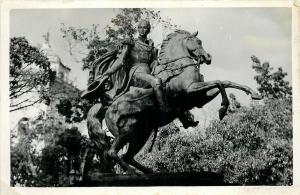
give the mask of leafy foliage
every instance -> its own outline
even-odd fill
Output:
[[[234,94],[230,93],[229,96],[229,100],[230,102],[228,110],[229,113],[233,113],[237,111],[241,106],[241,105],[236,98]]]
[[[59,138],[58,144],[66,148],[69,154],[75,156],[79,154],[80,150],[81,137],[82,137],[80,132],[79,132],[77,128],[74,127],[70,129],[66,129],[60,136],[60,140]]]
[[[68,181],[69,165],[69,164],[67,156],[67,149],[60,145],[49,145],[42,150],[42,153],[40,157],[41,159],[40,165],[39,165],[41,170],[39,175],[37,176],[36,180],[42,179],[39,181],[38,186],[65,186],[68,184],[67,179]]]
[[[88,111],[91,107],[93,105],[93,101],[83,100],[78,96],[76,97],[62,98],[56,106],[56,107],[61,115],[65,116],[66,120],[66,122],[70,123],[73,122],[80,122],[86,118],[87,116]]]
[[[289,101],[277,100],[271,101],[264,105],[254,105],[250,108],[242,108],[235,113],[227,117],[222,121],[213,121],[207,129],[205,129],[205,136],[199,130],[186,133],[179,133],[169,136],[166,142],[161,148],[155,147],[153,153],[142,152],[139,157],[143,163],[151,167],[160,172],[206,171],[216,172],[224,174],[226,182],[248,185],[292,185],[292,107]]]
[[[251,59],[253,63],[252,67],[257,73],[257,74],[254,78],[258,84],[259,85],[258,90],[263,96],[263,97],[270,98],[280,99],[281,98],[291,98],[292,94],[292,88],[289,83],[289,82],[284,80],[287,75],[287,73],[283,71],[283,70],[280,66],[276,72],[272,72],[273,68],[270,66],[268,62],[265,62],[261,64],[260,60],[255,56],[252,56]]]
[[[34,175],[35,173],[35,165],[38,160],[36,153],[30,145],[29,140],[22,140],[18,145],[11,147],[11,185],[13,186],[21,184],[23,184],[27,186],[31,186],[35,185]]]
[[[36,103],[48,99],[47,95],[47,85],[54,79],[54,75],[50,68],[50,63],[45,55],[44,56],[38,48],[31,46],[28,42],[25,37],[14,37],[10,39],[10,62],[9,71],[10,79],[9,84],[10,88],[10,92],[9,96],[11,101],[10,104],[10,111],[14,111],[17,110],[34,105]]]
[[[77,128],[66,128],[62,121],[60,121],[56,118],[37,118],[37,119],[30,121],[29,119],[26,125],[19,124],[19,131],[24,133],[18,135],[19,141],[11,146],[11,186],[65,186],[69,185],[69,173],[72,168],[82,173],[85,166],[87,153],[90,151],[90,142],[86,137],[81,135]]]

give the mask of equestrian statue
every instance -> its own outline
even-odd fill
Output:
[[[143,19],[138,26],[138,39],[127,39],[123,41],[119,49],[107,53],[94,62],[92,70],[93,80],[81,97],[93,100],[100,100],[88,111],[87,122],[88,130],[90,138],[98,148],[98,152],[103,161],[103,171],[106,171],[113,161],[121,166],[124,171],[131,174],[137,174],[136,169],[144,173],[152,173],[151,169],[140,164],[133,158],[143,147],[153,131],[155,137],[158,129],[178,118],[185,128],[197,126],[198,122],[189,111],[193,108],[200,108],[215,98],[220,93],[222,97],[221,107],[219,111],[219,117],[222,121],[228,109],[229,103],[225,88],[235,88],[250,94],[252,99],[258,100],[262,97],[249,87],[228,81],[215,81],[205,82],[199,68],[201,64],[211,64],[211,55],[204,50],[201,40],[197,38],[197,32],[193,33],[182,30],[177,30],[169,35],[164,39],[159,52],[154,46],[153,41],[147,37],[150,31],[150,22]],[[102,125],[104,119],[108,130],[113,137],[112,142]],[[128,148],[126,153],[122,155],[117,154],[128,143]]]

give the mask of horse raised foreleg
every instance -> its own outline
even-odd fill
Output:
[[[216,81],[204,82],[197,82],[193,83],[188,87],[187,92],[188,93],[192,94],[193,93],[197,93],[203,91],[208,91],[215,88],[218,88],[222,96],[222,100],[221,105],[222,106],[219,110],[219,116],[220,120],[222,120],[226,114],[229,105],[229,101],[224,87],[221,81],[217,80]]]
[[[204,105],[208,103],[214,99],[218,94],[219,96],[220,90],[217,88],[213,88],[215,89],[211,89],[207,91],[206,90],[205,97],[206,98],[201,99],[201,106],[200,106],[201,108],[203,104]]]
[[[222,83],[225,88],[233,88],[238,89],[244,91],[247,95],[250,94],[251,94],[251,98],[255,100],[261,100],[262,98],[262,96],[261,96],[254,91],[249,87],[245,85],[241,85],[230,81],[223,81]]]

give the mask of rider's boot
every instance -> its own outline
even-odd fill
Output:
[[[162,83],[161,79],[157,78],[155,78],[154,81],[153,90],[154,88],[154,93],[158,102],[159,106],[161,111],[166,112],[170,112],[171,110],[168,105],[166,96],[163,90]]]
[[[190,127],[196,127],[198,125],[199,121],[195,121],[194,118],[194,116],[189,112],[191,111],[184,111],[182,112],[181,112],[178,118],[181,122],[184,128],[186,129]]]

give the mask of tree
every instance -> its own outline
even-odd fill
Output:
[[[10,98],[10,112],[31,106],[43,100],[47,99],[47,86],[54,78],[53,72],[52,72],[50,67],[50,63],[47,58],[38,48],[31,46],[28,42],[25,37],[14,37],[10,39],[10,65],[9,69],[10,81],[9,80],[10,92],[9,96]]]
[[[12,137],[18,138],[11,141],[11,183],[14,187],[15,185],[26,186],[44,186],[51,185],[50,177],[43,169],[44,165],[42,164],[49,161],[42,161],[44,157],[42,151],[44,148],[51,147],[53,148],[55,146],[59,136],[65,127],[59,119],[50,117],[44,117],[41,115],[36,118],[32,119],[26,118],[25,117],[20,120],[18,124],[18,134],[11,133]]]
[[[12,145],[11,146],[11,186],[20,185],[32,186],[35,184],[34,177],[36,176],[37,172],[38,155],[33,145],[33,141],[36,137],[36,134],[29,130],[29,118],[23,117],[18,123],[18,136],[11,133],[11,138],[18,138],[18,142]],[[13,143],[12,139],[10,143]]]
[[[59,103],[55,105],[58,111],[61,115],[65,116],[66,122],[70,123],[75,122],[80,122],[86,118],[87,116],[88,111],[91,107],[93,105],[93,101],[83,100],[81,99],[79,95],[74,97],[64,98],[60,99]]]
[[[69,168],[71,169],[73,168],[78,170],[79,168],[79,163],[81,163],[77,160],[76,162],[76,158],[78,158],[80,153],[81,146],[81,142],[82,136],[81,134],[76,127],[74,127],[70,129],[66,129],[62,134],[60,134],[57,144],[63,146],[67,151],[68,158],[70,163]]]
[[[36,180],[40,180],[37,186],[48,186],[46,187],[55,186],[67,186],[68,184],[68,177],[69,165],[67,155],[67,149],[60,145],[49,145],[44,148],[43,148],[42,152],[40,156],[40,173],[36,179]]]
[[[35,164],[38,159],[36,155],[37,154],[29,153],[29,152],[33,148],[29,147],[28,148],[29,144],[25,142],[26,143],[22,142],[24,143],[20,144],[11,147],[11,154],[10,158],[11,162],[11,185],[14,186],[33,186],[35,185],[35,181],[34,177],[35,177],[32,167],[33,163],[28,161],[29,157],[30,158],[35,160]],[[31,149],[28,151],[26,151],[23,149]]]
[[[289,82],[284,80],[287,75],[287,73],[283,71],[283,70],[280,66],[276,72],[272,72],[273,68],[270,66],[269,62],[265,62],[261,64],[260,60],[255,56],[251,56],[251,59],[253,63],[252,68],[256,71],[257,75],[254,78],[259,86],[258,90],[262,95],[263,97],[268,98],[280,99],[285,98],[291,98],[292,94],[292,87],[291,87]]]

